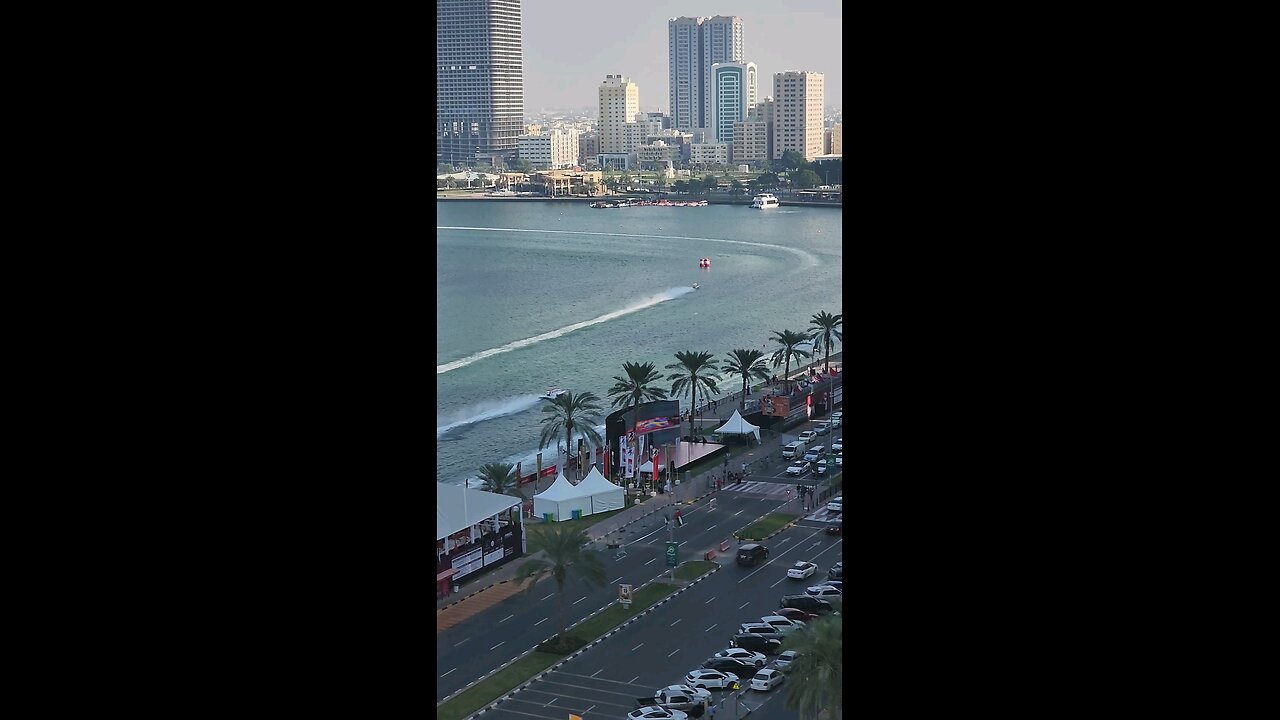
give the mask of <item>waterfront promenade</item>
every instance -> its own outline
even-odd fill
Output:
[[[506,563],[490,572],[479,575],[461,583],[459,592],[437,601],[438,627],[447,627],[463,621],[516,592],[512,580],[521,564],[531,557],[545,557],[541,552]],[[671,505],[692,502],[710,494],[706,477],[720,469],[707,463],[692,478],[674,486],[673,491],[625,509],[589,527],[585,531],[592,542],[604,541],[610,534],[653,513],[668,509]],[[717,397],[715,410],[704,407],[702,424],[710,431],[731,417],[739,407],[740,390]],[[753,448],[737,445],[728,446],[728,467],[736,472],[744,462],[768,453],[768,444],[761,448]],[[809,363],[793,370],[788,377],[793,380],[809,373]],[[831,366],[844,372],[841,352],[831,355]],[[533,484],[520,488],[521,498],[528,499],[535,493]],[[720,387],[732,386],[732,377]],[[821,359],[816,367],[823,367]]]

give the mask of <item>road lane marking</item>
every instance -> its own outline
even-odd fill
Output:
[[[544,707],[547,707],[554,703],[558,698],[557,697],[553,697],[549,702],[544,705]]]
[[[457,647],[466,642],[471,638],[464,638],[463,640],[458,643],[455,644],[454,647]]]
[[[574,605],[575,605],[588,598],[585,595],[584,597],[573,603],[571,604]]]
[[[622,579],[621,575],[620,577],[612,581],[611,584],[617,583]]]
[[[799,548],[800,544],[798,544],[789,550],[781,552],[773,558],[767,561],[761,566],[738,581],[738,585],[749,579],[755,574],[761,571],[784,555]],[[822,530],[817,530],[801,541],[808,540],[822,532]],[[820,555],[826,552],[825,550],[817,554]],[[837,544],[843,541],[837,541]]]
[[[748,602],[744,602],[741,606],[738,607],[738,609],[741,609],[745,607],[749,604],[749,600]]]
[[[603,669],[603,668],[600,669],[595,672],[597,673],[593,673],[590,677],[594,678],[597,675],[604,670]]]
[[[708,604],[716,599],[715,598],[713,595],[713,597],[707,600],[704,604]]]
[[[734,513],[734,517],[735,516],[740,514],[745,511],[741,510],[736,513]]]
[[[707,530],[713,529],[717,526],[715,525],[713,525],[709,527],[708,526]]]
[[[593,705],[587,709],[583,714],[589,713],[596,705]]]
[[[654,558],[649,561],[643,564],[647,566],[649,564],[657,560]]]
[[[785,577],[781,578],[776,582],[769,586],[771,587],[771,588],[782,582],[787,579],[789,579],[784,576]]]
[[[633,652],[643,645],[644,644],[643,642],[633,648],[630,650]]]
[[[778,546],[785,543],[790,541],[791,539],[792,538],[787,538],[777,543]]]
[[[631,680],[630,683],[634,683],[635,681],[635,680],[639,679],[640,676],[637,676]]]
[[[681,621],[681,619],[677,619],[672,623],[668,626],[673,626]]]
[[[455,668],[448,671],[439,677],[443,677],[457,670],[456,666]]]
[[[555,593],[552,593],[542,598],[542,601],[544,601],[554,596]]]
[[[710,627],[708,628],[703,632],[708,632],[716,627],[717,627],[718,624],[714,624]]]
[[[504,622],[514,617],[514,614],[508,616],[499,622]]]
[[[820,545],[822,541],[818,540],[820,541],[816,541],[809,546],[810,548],[811,549]]]
[[[490,648],[491,651],[495,649],[505,643],[505,641],[503,641]]]
[[[674,651],[668,655],[668,659],[669,658],[677,652],[679,652],[679,651],[678,647],[677,650]]]
[[[535,626],[535,627],[550,618],[544,618],[533,625]]]

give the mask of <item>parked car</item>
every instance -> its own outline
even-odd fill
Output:
[[[774,614],[794,620],[807,621],[820,617],[816,614],[795,608],[781,608]]]
[[[769,655],[777,654],[781,649],[781,639],[767,638],[756,634],[740,633],[733,636],[730,641],[731,646]]]
[[[830,414],[830,421],[832,425],[832,428],[839,428],[842,424],[842,411],[836,411]]]
[[[730,686],[739,681],[739,676],[731,672],[705,669],[691,670],[684,678],[686,684],[693,688],[722,689]]]
[[[752,690],[767,691],[771,690],[782,684],[785,679],[785,675],[781,671],[773,669],[761,669],[751,678],[750,685]]]
[[[842,591],[842,580],[835,580],[829,579],[819,584],[836,588]]]
[[[842,454],[838,453],[835,457],[834,462],[837,467],[842,466]]]
[[[808,450],[802,458],[807,461],[812,462],[817,460],[825,454],[825,446],[821,445],[816,445]]]
[[[811,430],[807,430],[801,432],[798,436],[798,441],[807,444],[817,437],[817,433]]]
[[[827,422],[819,422],[814,424],[814,432],[819,436],[827,434],[831,432],[831,425]]]
[[[778,655],[774,666],[785,671],[794,662],[798,655],[797,651],[789,650]]]
[[[657,706],[648,706],[639,708],[627,714],[627,717],[631,720],[687,720],[688,714],[679,710],[671,710]]]
[[[795,631],[804,628],[806,623],[802,621],[791,620],[783,616],[775,615],[766,615],[761,618],[762,623],[770,625],[774,627],[785,636]]]
[[[758,667],[762,667],[766,662],[766,656],[762,653],[751,651],[744,648],[736,647],[732,647],[716,653],[714,657],[728,657],[747,660],[753,662]]]
[[[784,635],[779,629],[769,624],[757,622],[750,622],[741,624],[738,630],[738,634],[752,634],[774,639],[781,639]]]
[[[780,609],[790,607],[821,615],[831,613],[835,610],[830,603],[825,600],[805,594],[798,595],[788,595],[783,597],[779,604]]]
[[[821,475],[825,475],[828,470],[828,464],[827,460],[823,459],[817,462],[815,466],[816,470],[815,469],[816,474]]]
[[[701,668],[709,670],[715,670],[732,673],[744,677],[749,677],[756,668],[755,664],[749,661],[732,658],[722,657],[711,657],[702,663]],[[692,685],[697,688],[697,683]]]
[[[788,475],[802,476],[810,471],[812,465],[808,462],[803,460],[798,460],[787,467],[786,471]]]
[[[842,580],[842,561],[836,563],[833,567],[829,569],[828,576],[829,579]]]
[[[832,442],[831,446],[833,451],[842,451],[843,444],[842,443],[842,437],[836,437]]]
[[[838,496],[827,503],[826,509],[831,512],[842,512],[842,496]]]
[[[788,569],[787,574],[788,578],[801,579],[810,578],[817,570],[817,564],[807,561],[797,561],[792,567]]]
[[[806,588],[806,594],[814,597],[825,598],[833,597],[839,599],[842,594],[841,589],[827,585],[821,585],[819,586],[813,586]]]

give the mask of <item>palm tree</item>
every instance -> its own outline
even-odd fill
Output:
[[[800,359],[810,357],[810,352],[798,348],[798,345],[809,341],[808,336],[789,330],[785,330],[780,332],[776,332],[772,338],[783,347],[775,351],[771,357],[772,366],[776,368],[785,361],[784,380],[788,377],[791,360],[795,358],[798,364]]]
[[[530,559],[519,567],[515,580],[517,587],[527,581],[548,574],[556,581],[558,593],[557,611],[559,630],[558,638],[563,643],[565,638],[565,584],[567,576],[571,573],[580,578],[589,586],[600,587],[605,584],[605,568],[597,553],[585,549],[590,539],[585,531],[574,525],[556,523],[549,526],[542,535],[543,551],[548,555],[546,559],[538,558]],[[535,584],[531,582],[528,592],[532,593]]]
[[[612,406],[626,408],[635,407],[643,402],[666,399],[667,391],[653,385],[662,379],[652,363],[634,363],[628,362],[623,364],[625,376],[613,376],[617,382],[607,393],[611,396],[618,396],[612,401]]]
[[[763,359],[764,355],[762,351],[751,349],[736,349],[728,353],[729,357],[723,370],[731,375],[741,375],[743,383],[740,409],[745,409],[745,400],[747,387],[752,377],[761,380],[768,380],[769,376],[766,364]]]
[[[696,397],[699,385],[707,392],[718,392],[717,383],[721,377],[714,371],[718,371],[717,362],[709,351],[697,352],[689,350],[674,353],[678,362],[667,365],[665,369],[678,370],[667,378],[673,381],[671,393],[691,394],[691,433],[693,428],[693,420],[697,407]]]
[[[791,687],[785,704],[799,713],[802,718],[818,718],[824,711],[829,718],[840,718],[842,709],[842,615],[828,615],[813,620],[804,628],[789,636],[787,642],[788,649],[797,651],[797,655],[788,672],[788,683]]]
[[[541,435],[539,448],[544,448],[558,439],[559,431],[563,428],[565,435],[566,454],[572,454],[572,436],[576,430],[590,442],[597,446],[602,445],[602,439],[594,426],[600,422],[599,412],[602,408],[597,404],[599,399],[593,393],[585,392],[575,395],[571,392],[566,392],[552,399],[548,398],[542,409],[543,413],[551,413],[539,422],[544,425]]]
[[[481,489],[489,492],[514,496],[518,494],[516,489],[518,484],[513,464],[505,463],[489,463],[482,466],[480,470]]]
[[[842,341],[842,332],[839,328],[842,324],[842,314],[833,315],[824,311],[812,316],[810,331],[810,336],[817,344],[815,348],[819,346],[825,350],[824,371],[829,373],[830,369],[829,360],[833,339]]]

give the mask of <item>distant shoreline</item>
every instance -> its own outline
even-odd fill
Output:
[[[492,197],[481,194],[461,194],[447,195],[437,193],[436,201],[485,201],[508,202],[570,202],[589,203],[626,198],[644,199],[643,195],[627,194],[587,197]],[[780,206],[843,208],[842,203],[819,202],[799,202],[791,200],[780,200]],[[750,206],[752,199],[741,199],[735,200],[712,198],[705,198],[698,196],[687,196],[688,199],[705,200],[710,204]],[[685,196],[678,196],[684,200]]]

